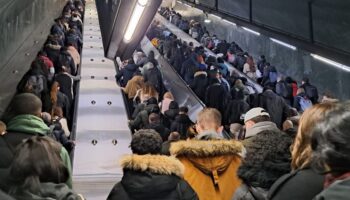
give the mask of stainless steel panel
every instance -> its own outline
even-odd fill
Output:
[[[82,52],[81,77],[78,102],[77,106],[76,145],[73,164],[73,185],[76,192],[81,193],[88,199],[101,200],[106,198],[115,183],[119,181],[122,176],[122,170],[119,165],[119,160],[122,155],[130,153],[129,145],[131,140],[131,134],[128,125],[128,121],[122,93],[120,89],[116,84],[114,76],[116,72],[114,62],[104,57],[104,53],[99,23],[94,0],[88,0],[86,6],[85,22],[83,35],[84,39],[84,44]]]

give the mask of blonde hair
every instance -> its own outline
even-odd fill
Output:
[[[203,110],[198,113],[197,120],[197,124],[204,130],[208,130],[214,128],[216,129],[220,127],[222,118],[220,113],[217,109],[213,108],[204,108]]]
[[[336,104],[330,103],[324,103],[322,104],[318,104],[306,110],[303,114],[300,119],[298,130],[294,143],[292,147],[292,159],[291,166],[293,170],[307,168],[310,164],[312,151],[311,147],[311,143],[312,131],[318,122],[324,118],[326,114],[336,108]]]
[[[141,90],[141,94],[140,95],[141,101],[147,100],[152,97],[154,97],[158,100],[159,99],[159,95],[157,91],[153,86],[154,85],[148,84],[150,83],[146,83],[142,86]]]
[[[144,78],[141,76],[135,76],[130,80],[129,80],[124,90],[124,91],[127,95],[129,99],[134,98],[136,95],[138,90],[141,89],[144,83]]]
[[[168,99],[174,100],[174,97],[171,92],[167,92],[163,95],[163,99],[167,98]]]

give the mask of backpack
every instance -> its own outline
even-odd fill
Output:
[[[40,97],[42,92],[44,91],[44,80],[45,78],[41,75],[32,75],[31,77],[30,75],[24,87],[24,89],[25,91],[34,93],[35,95]]]
[[[312,102],[311,101],[311,100],[306,97],[300,97],[299,99],[299,103],[301,111],[303,112],[307,109],[313,106]]]
[[[312,99],[313,98],[317,98],[318,94],[317,88],[315,86],[311,85],[307,85],[304,87],[305,91],[305,92],[308,98]]]

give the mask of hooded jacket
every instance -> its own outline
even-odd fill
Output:
[[[0,169],[2,173],[0,173],[0,181],[4,181],[4,178],[8,176],[8,171],[6,171],[10,166],[13,159],[14,153],[15,148],[24,140],[33,136],[39,135],[40,136],[46,136],[50,128],[46,125],[42,119],[33,115],[18,115],[10,120],[7,126],[7,131],[8,133],[0,137],[0,156],[1,160],[0,165]],[[64,164],[67,168],[69,172],[69,180],[67,181],[67,185],[72,188],[72,181],[71,176],[72,172],[70,158],[68,152],[62,146],[60,154],[62,160]]]
[[[183,164],[185,167],[184,179],[189,183],[196,192],[201,200],[227,200],[231,199],[236,189],[240,186],[241,182],[237,176],[237,170],[241,162],[241,154],[243,150],[243,146],[240,142],[232,140],[202,140],[192,139],[194,140],[181,141],[171,144],[170,151],[171,155],[175,155]]]
[[[125,86],[128,82],[128,81],[132,79],[134,75],[137,71],[138,70],[138,66],[135,64],[129,64],[127,65],[122,69],[121,70],[116,76],[116,77],[118,81],[123,77],[122,85]]]
[[[35,200],[46,200],[50,199],[61,200],[83,200],[82,196],[81,196],[77,194],[66,186],[65,184],[45,183],[40,183],[40,191],[36,194],[34,194],[29,191],[22,191],[13,195],[16,199]]]
[[[245,138],[247,142],[248,141],[250,140],[249,138],[256,136],[258,134],[263,131],[268,130],[274,130],[279,131],[279,130],[276,125],[276,124],[270,121],[264,121],[266,122],[261,122],[254,124],[251,128],[246,130]]]
[[[108,200],[186,200],[197,200],[198,198],[196,194],[189,184],[182,179],[184,171],[184,166],[178,160],[173,157],[162,156],[158,155],[138,155],[134,154],[123,157],[121,161],[121,165],[123,168],[124,174],[121,181],[114,186],[107,199]]]
[[[208,76],[206,72],[202,71],[199,71],[194,74],[194,79],[190,87],[199,98],[203,101],[205,100],[206,89],[208,86],[208,80],[207,76]]]

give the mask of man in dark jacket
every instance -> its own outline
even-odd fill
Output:
[[[206,91],[205,102],[207,107],[215,108],[221,112],[222,113],[224,113],[226,100],[227,96],[227,93],[225,89],[220,83],[218,79],[213,79],[211,85],[209,85]]]
[[[188,116],[188,108],[186,107],[180,107],[179,112],[179,114],[175,117],[175,121],[171,124],[171,129],[170,127],[171,132],[176,132],[180,133],[181,140],[182,139],[186,139],[187,137],[187,132],[189,128],[190,127],[194,124],[193,123]]]
[[[161,154],[170,156],[170,151],[169,151],[171,144],[180,140],[181,138],[180,139],[180,134],[177,132],[171,132],[169,136],[167,141],[163,142],[161,152]]]
[[[144,82],[147,82],[154,86],[154,87],[161,96],[164,91],[164,88],[162,76],[160,71],[156,65],[154,65],[151,61],[144,66],[145,67],[143,76],[144,78]]]
[[[208,80],[207,73],[204,71],[197,71],[194,75],[194,79],[192,83],[191,82],[190,87],[198,97],[199,98],[204,102],[205,101],[205,97],[206,89],[208,86]]]
[[[130,145],[133,153],[134,154],[123,157],[121,161],[121,165],[123,168],[124,174],[121,181],[116,184],[108,196],[107,200],[134,200],[139,199],[166,200],[197,200],[198,198],[196,193],[187,182],[182,179],[184,173],[183,169],[184,167],[181,162],[173,157],[158,155],[160,153],[162,145],[162,140],[158,133],[152,130],[141,130],[134,134]]]
[[[134,75],[138,70],[138,66],[134,63],[133,59],[129,59],[128,62],[128,64],[123,68],[122,68],[116,76],[117,81],[119,81],[120,82],[122,87],[125,87],[127,84],[129,80],[131,80]]]
[[[319,96],[318,92],[317,87],[316,87],[313,85],[311,85],[309,79],[305,77],[304,79],[303,77],[301,88],[303,88],[307,96],[311,101],[314,104],[318,103]]]
[[[176,117],[179,113],[179,106],[177,102],[175,101],[171,101],[169,105],[169,109],[168,110],[164,112],[164,118],[163,123],[165,126],[170,128],[171,124],[174,122]]]
[[[284,99],[275,93],[273,91],[273,87],[272,85],[266,87],[264,92],[263,93],[259,95],[259,107],[266,109],[266,111],[270,114],[271,118],[272,121],[280,128],[282,128],[282,124],[286,119],[288,116],[289,110],[289,106],[285,103]]]
[[[41,113],[42,104],[40,99],[34,95],[29,93],[23,93],[15,96],[11,103],[9,107],[9,113],[7,117],[10,119],[7,125],[7,134],[0,136],[0,156],[1,160],[0,165],[0,186],[6,186],[6,178],[8,175],[8,170],[11,164],[14,157],[14,153],[17,146],[24,140],[33,136],[46,136],[49,132],[49,128],[40,117]],[[67,151],[62,147],[60,155],[64,164],[69,171],[70,176],[71,176],[71,166],[69,155]],[[68,179],[67,185],[71,187],[72,186],[71,177]]]
[[[293,95],[293,90],[292,85],[286,82],[284,77],[280,76],[277,81],[276,86],[276,94],[277,94],[282,97],[283,97],[286,103],[291,106],[292,105]]]
[[[132,131],[137,130],[144,128],[149,125],[149,115],[152,113],[159,113],[160,111],[157,100],[153,97],[147,101],[147,104],[144,109],[139,112],[136,116],[134,120],[132,120],[129,122],[129,126]]]

